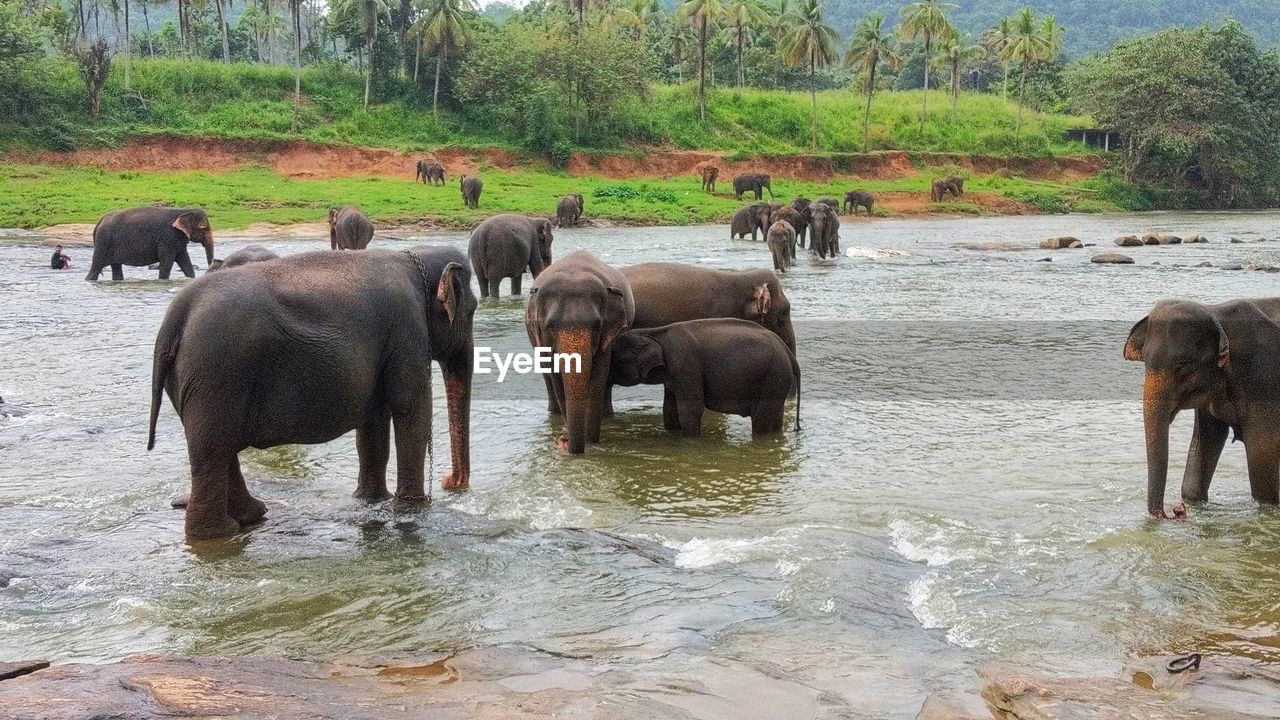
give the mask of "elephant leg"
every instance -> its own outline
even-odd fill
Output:
[[[238,455],[231,460],[228,475],[229,479],[228,492],[228,512],[239,524],[242,529],[261,520],[267,514],[267,507],[262,501],[252,496],[247,488],[238,459]]]
[[[486,275],[478,271],[476,273],[476,277],[481,293],[481,297],[484,298],[490,297],[490,288],[488,284],[488,279]]]
[[[1259,503],[1275,505],[1280,504],[1280,447],[1276,442],[1280,434],[1270,427],[1261,428],[1251,424],[1246,430],[1246,456],[1252,497]]]
[[[192,482],[185,517],[185,532],[188,537],[198,539],[226,537],[240,532],[240,524],[229,512],[229,490],[230,480],[228,472],[236,457],[234,453],[230,454],[213,449],[202,449],[190,447]]]
[[[1206,502],[1208,498],[1208,490],[1220,456],[1228,436],[1229,426],[1211,415],[1206,410],[1195,410],[1195,425],[1186,463],[1182,487],[1182,497],[1185,502]]]
[[[488,284],[488,296],[496,299],[500,297],[500,286],[502,278],[499,276],[490,276],[487,278]]]
[[[391,497],[386,485],[386,472],[390,451],[390,438],[391,422],[389,417],[384,416],[371,420],[357,429],[356,442],[360,468],[354,497],[369,502],[383,501]]]
[[[663,421],[665,430],[671,433],[679,432],[680,428],[680,423],[678,413],[678,406],[675,394],[669,388],[664,392],[663,415]]]
[[[122,281],[124,278],[123,271],[123,267],[121,263],[113,263],[111,265],[113,281]]]
[[[188,252],[185,249],[176,255],[175,259],[180,269],[187,278],[195,278],[194,268]]]
[[[510,279],[510,285],[511,295],[516,296],[521,296],[522,274],[517,274]]]
[[[548,413],[551,415],[562,415],[563,413],[559,398],[562,396],[562,383],[557,375],[551,374],[542,374],[546,387],[548,399]]]
[[[159,273],[158,278],[161,280],[166,280],[170,279],[171,270],[174,263],[174,258],[170,257],[165,257],[160,259],[159,268]]]
[[[92,261],[86,277],[86,281],[94,282],[98,281],[100,275],[106,263],[95,257]]]
[[[398,502],[411,503],[422,503],[430,500],[425,483],[425,462],[431,435],[431,407],[428,401],[423,407],[411,407],[400,413],[393,416],[397,461],[397,478],[395,498]],[[429,396],[429,392],[423,394]]]

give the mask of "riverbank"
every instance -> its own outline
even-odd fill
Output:
[[[258,222],[281,225],[321,221],[332,204],[359,204],[379,225],[416,228],[465,229],[497,211],[553,216],[557,197],[574,192],[586,196],[586,222],[607,225],[684,225],[726,221],[741,204],[732,195],[732,177],[739,172],[762,171],[772,174],[776,198],[835,196],[856,188],[876,194],[876,217],[1006,215],[1119,209],[1098,179],[1105,166],[1097,155],[1048,159],[975,157],[934,153],[887,152],[858,155],[762,155],[746,157],[706,151],[655,151],[620,154],[576,154],[563,171],[538,158],[503,149],[440,148],[428,153],[291,141],[256,141],[203,138],[149,138],[118,147],[69,152],[13,151],[0,159],[0,227],[36,228],[67,223],[93,223],[107,212],[124,206],[150,204],[198,205],[208,209],[218,230],[244,229]],[[954,174],[968,176],[965,197],[931,203],[928,190],[932,178]],[[479,174],[486,183],[478,211],[463,207],[455,180],[463,173]],[[446,165],[446,185],[433,187],[412,181],[417,159],[432,159]],[[721,169],[716,195],[703,193],[697,171],[708,163]]]

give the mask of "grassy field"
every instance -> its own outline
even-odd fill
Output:
[[[131,137],[152,134],[275,139],[300,137],[320,142],[416,150],[442,145],[515,147],[519,139],[500,136],[489,123],[445,111],[438,120],[431,115],[429,94],[405,84],[399,98],[362,108],[362,77],[349,68],[331,65],[305,69],[303,77],[304,102],[299,135],[291,134],[293,77],[290,68],[198,61],[134,60],[131,90],[124,90],[122,63],[115,63],[105,92],[102,121],[96,127],[89,120],[83,86],[72,64],[66,60],[44,59],[28,75],[31,111],[0,118],[0,146],[65,149],[117,144]],[[625,137],[634,145],[743,152],[809,153],[809,95],[776,91],[716,89],[711,93],[709,123],[698,121],[694,86],[654,86],[651,99],[627,112]],[[1021,146],[1013,142],[1017,106],[994,95],[962,93],[956,121],[952,121],[946,92],[930,93],[930,118],[923,134],[919,130],[920,91],[878,93],[872,108],[871,148],[954,152],[967,154],[1048,156],[1089,152],[1083,145],[1062,140],[1062,130],[1088,122],[1082,118],[1026,112]],[[820,93],[819,153],[861,151],[862,97],[849,89]],[[583,149],[614,150],[626,148],[593,146],[587,139]]]
[[[576,191],[586,195],[586,216],[623,223],[678,225],[726,220],[741,204],[726,192],[711,197],[702,192],[697,178],[624,182],[605,178],[571,176],[559,173],[482,170],[485,185],[479,211],[465,209],[455,184],[432,188],[403,179],[380,177],[323,179],[289,179],[261,167],[221,173],[193,172],[167,173],[113,172],[96,169],[0,164],[0,221],[0,227],[36,227],[75,222],[93,223],[109,210],[144,204],[198,205],[208,209],[216,228],[243,228],[254,222],[287,223],[324,220],[329,205],[358,203],[373,219],[386,224],[428,224],[464,228],[489,215],[504,211],[552,216],[558,196]],[[1045,211],[1116,209],[1093,180],[1071,185],[1041,183],[1017,178],[987,176],[970,179],[966,190],[1021,200]],[[883,181],[844,181],[828,184],[779,180],[774,184],[777,197],[836,195],[857,186],[876,192],[909,192],[925,198],[930,178],[951,172],[951,168],[923,168],[919,175]],[[918,200],[921,211],[980,212],[968,195],[961,202],[932,207]]]

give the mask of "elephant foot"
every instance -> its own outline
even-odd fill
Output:
[[[239,524],[242,528],[259,522],[264,518],[267,513],[267,506],[260,500],[251,496],[247,496],[238,506],[230,508],[230,514]]]
[[[185,527],[185,534],[187,538],[197,540],[223,538],[232,536],[240,532],[241,528],[239,523],[229,515],[224,515],[220,518],[202,519],[193,519],[189,511]]]
[[[469,476],[465,475],[461,475],[454,473],[445,474],[441,479],[441,488],[447,490],[459,490],[469,487]]]
[[[372,489],[358,489],[353,493],[353,497],[368,503],[377,503],[385,501],[392,497],[391,493],[384,487]]]
[[[570,451],[569,447],[570,443],[568,435],[561,435],[555,440],[558,449],[565,453],[569,453]]]
[[[393,497],[391,505],[394,510],[402,511],[422,510],[431,504],[431,496],[428,494],[425,495],[397,495]]]

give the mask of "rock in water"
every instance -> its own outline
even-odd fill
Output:
[[[1144,244],[1143,240],[1136,235],[1126,235],[1115,238],[1114,244],[1121,247],[1131,247],[1140,246]]]
[[[1078,248],[1082,247],[1081,241],[1075,237],[1067,236],[1059,236],[1043,240],[1040,244],[1040,248],[1045,249],[1057,249]]]
[[[1134,264],[1133,258],[1120,253],[1108,252],[1094,254],[1091,258],[1091,263],[1108,264]]]
[[[1192,244],[1209,243],[1208,239],[1204,236],[1199,234],[1193,234],[1183,239],[1183,242],[1187,244]]]

